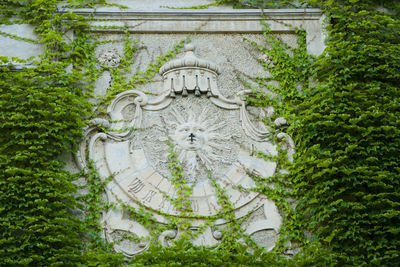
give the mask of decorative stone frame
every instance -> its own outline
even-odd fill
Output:
[[[295,28],[301,27],[306,31],[307,47],[308,52],[315,55],[321,54],[324,48],[322,25],[323,17],[318,9],[301,9],[257,10],[194,10],[140,11],[126,10],[122,11],[112,8],[103,8],[95,10],[90,9],[62,10],[61,12],[71,11],[84,16],[92,16],[91,32],[106,33],[121,33],[121,27],[127,27],[131,33],[143,33],[147,34],[162,33],[172,34],[179,33],[263,33],[262,20],[269,24],[272,33],[280,33],[295,34]],[[165,108],[175,97],[175,93],[184,94],[172,86],[168,62],[159,72],[163,77],[165,93],[155,100],[151,101],[142,93],[138,91],[127,91],[120,94],[113,100],[108,109],[112,121],[117,121],[111,128],[123,128],[121,111],[126,105],[134,103],[136,107],[135,116],[128,128],[133,129],[140,128],[142,110],[159,110]],[[204,90],[202,83],[193,78],[186,81],[200,87],[197,94],[208,93],[212,103],[224,109],[239,109],[242,126],[246,134],[256,141],[263,141],[269,134],[261,132],[254,128],[246,112],[245,103],[239,97],[231,100],[223,97],[216,89]],[[105,229],[105,237],[108,241],[113,242],[112,234],[118,231],[132,233],[139,237],[147,237],[148,231],[137,222],[126,219],[120,211],[116,210],[106,214],[103,219]],[[281,218],[274,203],[266,198],[261,198],[251,203],[255,207],[263,207],[263,212],[269,219],[251,221],[245,231],[249,236],[260,231],[272,230],[278,233],[281,222]],[[87,128],[88,142],[84,141],[77,159],[78,164],[85,166],[83,155],[89,149],[89,158],[95,158],[93,151],[108,139],[126,143],[129,138],[129,132],[110,135],[97,131],[97,126]],[[221,237],[218,228],[212,230],[211,228],[206,230],[202,237],[208,241],[195,240],[195,244],[217,245]],[[122,246],[114,246],[115,250],[123,253],[127,256],[132,256],[145,250],[150,244],[141,242],[135,250],[127,250]],[[280,140],[285,140],[288,156],[291,161],[294,151],[294,143],[286,133],[281,132],[276,136]],[[177,237],[179,233],[171,229],[164,232],[158,237],[163,245],[168,246],[169,240]],[[109,122],[98,118],[92,123],[101,125],[106,128],[110,127]],[[210,74],[217,76],[219,69],[209,64],[205,64],[210,70]],[[278,127],[286,122],[282,117],[274,121]],[[124,182],[117,182],[111,186],[128,187]],[[240,217],[245,216],[245,211],[239,210],[235,216]],[[134,185],[134,189],[138,189],[136,182],[137,179],[126,181]],[[214,226],[222,226],[226,221],[220,221]],[[171,64],[171,69],[178,67],[188,67]],[[127,198],[124,202],[133,204],[132,200]],[[105,152],[96,158],[100,159],[105,157]],[[199,68],[200,63],[195,66],[195,71]],[[210,87],[215,89],[216,83]],[[267,247],[269,251],[274,245]],[[192,53],[192,47],[187,52]],[[147,195],[141,196],[144,200]],[[144,187],[141,183],[140,190]],[[118,190],[113,194],[119,194]],[[158,220],[163,221],[162,216]]]

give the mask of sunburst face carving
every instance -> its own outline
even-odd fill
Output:
[[[213,161],[222,161],[221,151],[227,151],[227,147],[222,144],[230,138],[230,137],[217,132],[226,125],[225,122],[218,122],[218,118],[212,117],[205,107],[200,114],[195,114],[192,108],[189,110],[188,114],[179,113],[176,109],[172,109],[171,115],[176,119],[168,124],[174,128],[173,133],[169,135],[174,145],[174,151],[177,153],[179,161],[187,168],[190,176],[195,176],[196,171],[199,171],[203,167],[207,170],[211,171],[213,168]]]

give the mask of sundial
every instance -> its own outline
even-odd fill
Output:
[[[222,235],[216,230],[225,225],[228,221],[216,219],[223,210],[218,201],[216,189],[210,179],[215,179],[219,186],[225,190],[234,208],[232,212],[237,219],[260,209],[264,212],[264,217],[248,224],[244,231],[249,234],[264,230],[278,231],[281,222],[281,218],[274,203],[256,192],[250,191],[256,183],[250,178],[252,174],[265,177],[273,176],[277,167],[275,162],[262,159],[255,156],[254,151],[260,151],[271,156],[278,156],[276,145],[272,144],[270,131],[261,123],[255,120],[247,111],[245,97],[247,91],[238,92],[233,98],[226,98],[219,92],[217,80],[221,71],[213,62],[195,57],[193,45],[187,44],[184,48],[185,52],[184,56],[166,63],[160,70],[164,86],[161,93],[156,96],[147,95],[137,90],[129,90],[117,95],[108,107],[109,121],[102,119],[94,119],[95,124],[102,124],[104,132],[95,125],[87,129],[77,157],[79,164],[84,168],[87,164],[84,155],[88,152],[90,158],[94,163],[102,179],[111,178],[105,187],[107,198],[110,202],[137,208],[143,208],[152,213],[156,221],[161,224],[167,224],[170,217],[185,217],[171,200],[179,195],[173,181],[169,161],[173,154],[182,166],[186,184],[191,188],[191,195],[186,197],[190,200],[192,215],[187,218],[194,229],[212,217],[213,225],[201,234],[195,243],[205,245],[217,245]],[[135,220],[130,218],[121,209],[115,208],[104,215],[102,222],[107,240],[113,241],[119,233],[129,233],[139,237],[149,236],[149,230]],[[147,248],[148,243],[144,242],[134,245],[115,244],[115,249],[131,256]],[[172,239],[179,235],[175,229],[169,229],[159,236],[163,244],[168,245],[167,238]]]

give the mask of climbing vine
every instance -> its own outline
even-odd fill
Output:
[[[275,114],[261,119],[273,132],[279,155],[271,158],[260,151],[255,152],[258,157],[275,161],[279,171],[272,177],[261,177],[251,174],[256,185],[252,189],[236,188],[242,192],[249,190],[261,193],[275,202],[284,218],[276,248],[268,253],[242,232],[241,226],[248,218],[235,219],[232,213],[233,207],[225,192],[210,174],[209,178],[215,188],[223,211],[216,216],[208,218],[196,233],[190,231],[190,218],[194,217],[188,196],[193,189],[186,184],[183,170],[170,142],[169,166],[173,183],[179,192],[178,197],[170,200],[183,217],[168,216],[169,225],[157,224],[152,214],[144,208],[135,208],[119,203],[107,203],[100,197],[112,176],[102,181],[90,160],[85,172],[72,174],[64,170],[63,154],[76,151],[83,130],[90,118],[104,114],[104,109],[118,93],[151,82],[161,66],[180,52],[186,40],[176,43],[173,49],[155,59],[144,71],[138,71],[127,79],[140,46],[122,26],[124,50],[118,68],[98,66],[95,57],[96,47],[109,41],[102,41],[88,33],[89,19],[70,12],[57,13],[60,4],[70,7],[123,6],[108,3],[104,0],[52,0],[10,1],[0,1],[0,24],[5,25],[32,24],[39,39],[32,39],[1,31],[1,36],[44,46],[44,53],[38,57],[26,59],[0,57],[0,215],[0,266],[49,266],[53,265],[116,266],[124,264],[124,256],[113,252],[111,244],[105,243],[99,221],[105,211],[120,206],[134,219],[149,228],[152,237],[150,249],[130,260],[130,264],[138,266],[153,264],[213,266],[230,265],[316,266],[335,265],[389,265],[399,263],[400,195],[399,189],[400,127],[399,55],[400,5],[395,1],[352,0],[334,1],[307,0],[301,1],[223,0],[207,5],[188,7],[192,9],[223,5],[245,8],[320,7],[327,16],[327,49],[318,59],[307,54],[305,30],[294,29],[298,39],[296,47],[289,46],[271,33],[267,24],[263,22],[265,44],[243,40],[264,55],[258,62],[272,75],[268,77],[251,77],[253,84],[247,83],[243,73],[236,73],[238,79],[252,92],[246,99],[249,105],[274,108]],[[227,231],[218,248],[197,247],[188,242],[215,221],[219,216],[229,222],[222,231]],[[107,92],[94,107],[89,101],[96,81],[103,71],[109,71],[113,79]],[[175,228],[188,232],[171,247],[161,247],[156,238],[163,230]],[[288,123],[284,131],[294,138],[296,149],[292,164],[285,146],[288,137],[277,135],[281,130],[274,121],[284,116]],[[291,258],[280,256],[294,247],[301,251]],[[15,65],[28,62],[31,67],[16,72]],[[66,39],[65,34],[73,29],[74,40]],[[145,241],[134,237],[127,237],[136,242]],[[83,176],[86,183],[78,186]]]
[[[309,88],[301,110],[297,112],[300,122],[293,130],[297,132],[295,138],[299,153],[298,160],[293,168],[293,178],[298,196],[304,196],[300,199],[298,211],[315,237],[337,254],[340,265],[389,265],[399,261],[398,249],[400,244],[396,236],[400,228],[399,213],[399,147],[400,143],[399,126],[399,67],[397,63],[399,59],[399,30],[400,22],[398,14],[399,4],[395,1],[353,1],[339,3],[321,4],[322,8],[331,19],[327,48],[316,64],[317,76],[321,85]],[[384,12],[376,7],[380,4],[392,8]]]

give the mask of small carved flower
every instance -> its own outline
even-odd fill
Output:
[[[117,49],[113,48],[108,50],[107,50],[102,53],[98,60],[101,65],[105,67],[110,67],[114,68],[118,66],[120,62],[120,56],[118,53]]]

